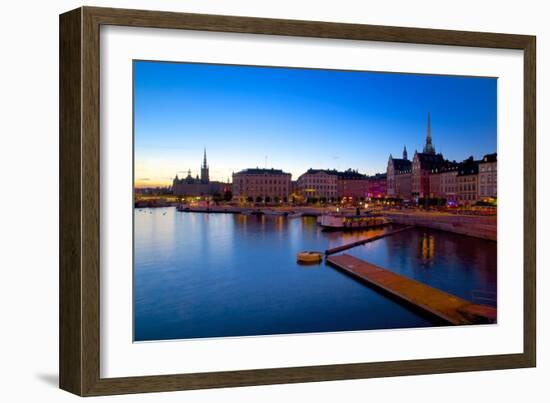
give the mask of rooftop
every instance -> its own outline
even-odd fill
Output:
[[[472,156],[467,159],[459,164],[458,172],[457,176],[461,176],[474,175],[478,174],[479,168],[479,161],[474,160]]]
[[[348,169],[348,170],[341,172],[336,171],[336,175],[338,176],[338,179],[350,180],[354,180],[367,179],[367,175],[362,174],[360,173],[356,170]]]
[[[368,177],[370,178],[368,179],[377,180],[385,180],[387,178],[387,174],[385,173],[377,173]]]
[[[287,173],[280,169],[276,169],[272,168],[268,169],[258,168],[248,168],[235,173],[238,174],[259,175],[290,175],[290,173]]]
[[[402,159],[392,158],[391,160],[395,171],[407,171],[411,169],[411,161],[407,159]]]
[[[303,174],[312,174],[325,173],[331,175],[337,175],[338,173],[339,172],[334,169],[316,169],[310,168]]]
[[[442,154],[418,153],[415,156],[420,162],[421,169],[433,170],[434,169],[439,168],[445,164],[445,161]]]
[[[480,162],[482,163],[486,163],[497,162],[497,153],[494,153],[490,154],[485,154]]]

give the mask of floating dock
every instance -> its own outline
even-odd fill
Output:
[[[406,226],[408,227],[401,228],[381,234],[372,236],[350,243],[336,247],[325,250],[325,255],[329,255],[340,252],[370,242],[389,236],[402,232],[409,229],[413,228],[415,226]]]
[[[497,313],[495,308],[483,305],[478,305],[406,277],[397,274],[347,254],[328,256],[326,261],[333,266],[369,285],[382,290],[413,306],[429,313],[453,325],[489,324],[496,323]]]

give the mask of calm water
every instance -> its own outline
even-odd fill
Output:
[[[134,285],[135,341],[213,337],[400,328],[435,326],[434,322],[326,265],[303,266],[296,263],[296,254],[301,250],[322,250],[345,243],[381,230],[358,233],[325,233],[320,231],[314,218],[288,219],[280,217],[262,217],[222,214],[180,213],[173,208],[135,210],[135,264]],[[470,300],[491,305],[496,305],[496,243],[442,232],[414,229],[346,251],[351,254]]]

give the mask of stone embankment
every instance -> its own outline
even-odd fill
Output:
[[[497,239],[497,216],[491,216],[459,215],[454,214],[433,212],[387,212],[383,214],[394,223],[410,226],[411,225],[436,229],[474,237],[496,241]]]

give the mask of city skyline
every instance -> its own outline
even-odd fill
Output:
[[[276,168],[291,173],[293,181],[310,168],[346,170],[350,168],[369,175],[385,171],[389,154],[399,158],[405,145],[412,160],[415,149],[422,152],[427,128],[427,114],[430,113],[433,144],[447,159],[460,161],[472,155],[477,159],[496,150],[496,79],[466,77],[259,67],[136,61],[134,65],[135,183],[137,187],[169,186],[175,175],[185,177],[190,168],[192,176],[200,175],[203,149],[207,148],[211,179],[225,182],[236,172],[248,168]]]

